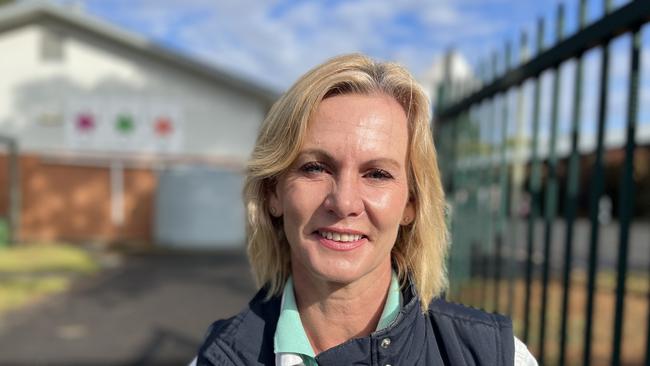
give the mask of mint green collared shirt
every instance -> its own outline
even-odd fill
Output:
[[[317,365],[314,352],[304,330],[296,304],[293,288],[292,278],[289,277],[283,291],[280,315],[278,321],[274,338],[274,351],[276,355],[276,360],[291,358],[300,357],[305,366]],[[396,318],[401,308],[402,299],[397,276],[393,271],[385,305],[376,330],[380,330],[389,326],[392,321]]]

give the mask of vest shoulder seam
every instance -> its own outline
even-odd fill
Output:
[[[478,309],[465,306],[461,304],[444,302],[444,304],[455,309],[446,309],[438,307],[432,308],[431,305],[427,311],[431,314],[435,314],[462,321],[469,322],[476,322],[490,326],[495,326],[499,328],[512,328],[512,323],[510,319],[500,314],[490,313]],[[456,310],[472,312],[469,314],[460,314],[453,312]]]
[[[233,340],[237,335],[240,329],[240,325],[244,322],[245,318],[250,314],[251,310],[250,308],[247,308],[241,312],[233,317],[225,320],[226,324],[223,326],[223,330],[215,337],[215,340],[224,340],[228,339]]]
[[[232,356],[233,349],[229,345],[225,343],[223,339],[216,338],[212,343],[204,352],[204,356],[211,362],[215,365],[219,364],[219,366],[225,357],[229,361],[231,365],[235,365],[236,363]]]

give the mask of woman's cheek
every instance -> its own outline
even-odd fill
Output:
[[[390,189],[380,189],[375,188],[366,190],[365,197],[366,207],[375,214],[380,213],[384,216],[399,216],[401,219],[402,212],[406,205],[407,201],[407,193],[400,190]]]
[[[295,183],[288,187],[287,192],[286,202],[294,216],[301,218],[311,217],[314,213],[322,204],[326,198],[328,193],[327,188],[329,184],[326,180],[318,181],[309,181],[303,180],[294,182]]]

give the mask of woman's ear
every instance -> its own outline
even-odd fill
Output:
[[[268,193],[269,211],[272,216],[277,218],[282,216],[283,212],[281,202],[279,197],[277,193],[277,188],[278,186],[277,183],[268,188]]]
[[[415,217],[415,209],[413,201],[410,198],[403,212],[402,219],[400,223],[402,225],[408,225],[412,223],[414,221]]]

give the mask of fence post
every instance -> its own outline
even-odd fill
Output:
[[[546,357],[545,347],[546,335],[546,320],[548,301],[548,285],[550,274],[551,251],[553,227],[556,214],[557,196],[558,185],[557,180],[557,163],[556,144],[559,114],[559,103],[561,75],[561,64],[557,64],[554,71],[552,102],[551,110],[551,129],[549,139],[547,157],[547,169],[545,206],[544,233],[544,255],[542,273],[542,292],[540,320],[539,354],[538,359],[540,365],[544,365]],[[559,4],[556,22],[556,43],[560,42],[563,36],[564,16],[564,8],[562,4]]]
[[[512,188],[512,200],[513,206],[511,210],[516,218],[515,225],[515,232],[514,237],[522,224],[519,220],[522,206],[525,175],[524,148],[524,129],[525,93],[524,84],[522,83],[516,93],[516,123],[514,135],[513,164],[512,174],[510,179]],[[519,47],[519,62],[522,64],[528,59],[527,34],[521,31]],[[510,299],[508,313],[513,315],[514,303],[514,296],[515,290],[514,285],[513,274],[510,273],[508,294]],[[510,245],[511,261],[518,261],[518,257],[515,244],[517,241],[515,236]]]
[[[509,115],[509,97],[508,92],[505,92],[502,99],[502,114],[501,118],[502,122],[500,128],[501,135],[499,140],[500,144],[499,158],[500,164],[498,181],[499,201],[497,225],[496,246],[495,276],[494,301],[496,311],[500,311],[499,304],[500,304],[501,280],[503,261],[503,252],[505,237],[505,229],[508,210],[507,207],[508,201],[507,197],[508,193],[508,162],[506,161],[507,135]],[[510,66],[511,52],[511,47],[509,41],[506,45],[504,57],[504,73],[508,71]],[[511,273],[512,265],[511,261],[507,261],[506,277],[511,280]]]
[[[628,267],[629,236],[630,224],[634,208],[633,198],[634,196],[633,165],[635,146],[635,133],[637,121],[640,54],[641,42],[639,28],[632,33],[631,50],[631,58],[627,112],[625,159],[623,173],[621,179],[619,219],[620,224],[619,231],[619,245],[617,269],[617,281],[613,347],[612,360],[612,365],[617,366],[621,364],[621,346],[623,334],[624,304],[626,289],[626,279]]]
[[[599,216],[599,201],[602,195],[604,174],[603,161],[604,139],[606,121],[607,115],[610,47],[609,46],[610,41],[606,40],[602,46],[602,50],[599,98],[598,113],[597,141],[596,148],[596,160],[594,164],[594,169],[590,202],[590,222],[591,226],[590,237],[587,293],[587,302],[585,323],[583,365],[588,366],[591,364],[592,335],[593,330],[594,312],[595,301],[594,300],[597,268],[598,264]],[[606,13],[609,13],[611,6],[611,0],[604,0],[604,8]]]
[[[539,214],[539,206],[541,187],[541,168],[538,154],[539,144],[539,131],[541,88],[542,79],[540,75],[536,75],[533,106],[533,133],[531,165],[531,175],[529,187],[530,193],[531,207],[528,218],[527,245],[526,289],[525,309],[524,320],[524,342],[528,344],[530,329],[530,317],[532,290],[533,262],[536,220]],[[544,21],[541,17],[538,21],[537,34],[537,52],[540,53],[543,48],[544,28]]]
[[[570,154],[567,180],[566,207],[565,218],[566,222],[565,243],[563,270],[563,282],[562,315],[560,333],[560,347],[559,360],[558,365],[563,366],[566,362],[566,351],[568,340],[567,327],[568,329],[569,308],[569,304],[571,281],[570,275],[571,271],[573,251],[573,240],[574,224],[578,202],[579,176],[580,172],[579,167],[579,156],[578,152],[579,130],[581,115],[582,91],[583,67],[583,55],[579,54],[576,59],[576,64],[574,84],[573,109],[571,128],[571,150]],[[580,0],[579,11],[578,15],[579,19],[579,30],[583,29],[586,22],[586,0]]]

